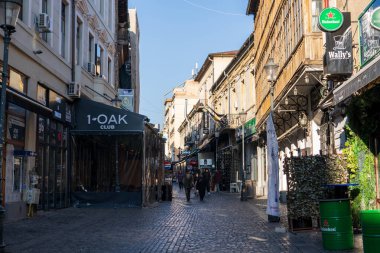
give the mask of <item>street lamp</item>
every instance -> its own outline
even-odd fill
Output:
[[[3,156],[5,144],[5,116],[6,94],[6,89],[8,77],[8,50],[11,38],[11,34],[15,32],[15,28],[17,20],[22,4],[22,0],[0,0],[0,26],[4,32],[4,38],[3,36],[4,45],[3,64],[2,77],[0,113],[0,248],[5,247],[3,236],[3,222],[5,214],[5,210],[3,206],[2,187],[3,178],[2,174],[3,168]]]
[[[182,160],[181,159],[181,147],[178,147],[178,161]]]
[[[216,171],[218,170],[218,166],[217,162],[218,156],[218,141],[220,134],[219,129],[215,129],[216,146],[215,149],[215,167]]]
[[[274,81],[276,80],[277,76],[277,71],[279,67],[279,65],[274,63],[274,59],[273,58],[269,58],[267,63],[264,67],[267,76],[267,80],[271,83],[270,88],[271,101],[270,102],[271,108],[271,112],[273,112],[273,106],[274,88]]]
[[[240,112],[239,115],[240,121],[242,125],[241,135],[242,145],[242,158],[241,175],[242,179],[241,196],[241,201],[246,201],[247,199],[247,191],[245,183],[245,151],[244,142],[245,136],[244,134],[245,130],[244,126],[246,119],[247,114],[245,113],[243,109],[242,110],[241,114]]]

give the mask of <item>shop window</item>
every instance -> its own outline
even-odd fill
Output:
[[[16,157],[14,158],[13,167],[13,192],[21,192],[22,178],[22,158],[20,157]]]
[[[37,101],[44,105],[45,106],[47,106],[47,89],[39,84],[38,83],[37,90]]]

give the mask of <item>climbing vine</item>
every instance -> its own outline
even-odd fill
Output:
[[[348,138],[345,144],[345,147],[342,151],[344,157],[345,157],[347,169],[349,170],[350,183],[357,183],[358,186],[351,187],[352,209],[353,223],[355,227],[360,227],[359,215],[361,210],[374,209],[376,196],[375,189],[374,157],[365,142],[348,127],[345,132],[348,133]]]

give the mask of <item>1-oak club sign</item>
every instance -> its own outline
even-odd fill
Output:
[[[117,108],[97,102],[86,99],[78,99],[74,105],[75,111],[75,118],[72,131],[71,129],[71,134],[86,135],[121,135],[128,134],[132,132],[137,133],[142,133],[144,130],[144,123],[147,118],[143,115]]]
[[[108,115],[104,114],[93,115],[89,114],[87,116],[87,121],[88,125],[93,125],[93,124],[97,127],[102,130],[112,130],[116,129],[116,126],[122,125],[126,125],[128,124],[126,120],[127,115],[123,115],[117,114],[119,115],[112,114]]]

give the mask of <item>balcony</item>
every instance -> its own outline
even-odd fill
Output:
[[[234,129],[239,127],[240,125],[241,127],[241,122],[240,117],[242,117],[238,114],[227,114],[222,117],[219,123],[220,124],[220,128],[221,130],[228,129]]]

